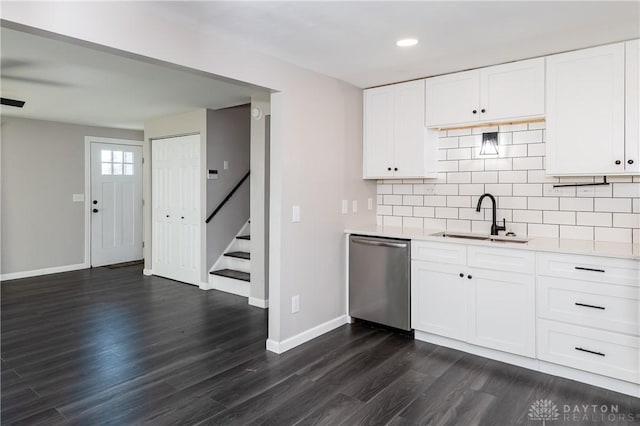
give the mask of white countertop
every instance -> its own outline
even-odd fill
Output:
[[[481,240],[472,240],[457,238],[447,238],[432,235],[445,231],[441,229],[429,229],[407,228],[371,225],[362,227],[344,229],[344,233],[427,241],[434,241],[472,245],[478,245],[549,252],[589,255],[636,260],[640,260],[640,244],[621,243],[584,240],[545,238],[531,237],[527,243],[496,242]]]

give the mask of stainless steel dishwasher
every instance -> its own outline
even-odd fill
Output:
[[[404,330],[410,330],[410,241],[406,240],[356,235],[350,235],[349,246],[349,313],[351,317],[377,323]]]

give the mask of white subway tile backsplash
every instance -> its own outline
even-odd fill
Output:
[[[459,171],[472,171],[470,172],[484,171],[484,160],[463,160],[458,162],[459,165],[458,168]]]
[[[576,225],[576,212],[554,211],[543,211],[543,223],[548,224],[553,224]]]
[[[457,219],[458,217],[458,209],[456,208],[442,207],[436,207],[435,210],[435,216],[439,218],[445,218],[450,219],[448,218]]]
[[[476,172],[472,174],[472,183],[497,183],[498,181],[498,172],[492,171],[488,172]]]
[[[543,164],[542,157],[523,157],[521,158],[513,158],[513,170],[530,170],[543,169]]]
[[[513,196],[520,196],[533,197],[531,196],[539,197],[543,195],[543,188],[542,184],[532,183],[526,184],[513,184]]]
[[[471,159],[471,148],[459,148],[457,149],[451,149],[447,150],[447,160],[462,160]]]
[[[412,194],[413,194],[413,185],[409,184],[397,184],[393,185],[393,194],[397,195]]]
[[[587,198],[560,198],[560,210],[571,211],[594,211],[594,204],[593,199]]]
[[[413,207],[409,206],[399,205],[394,205],[393,208],[393,216],[412,216],[413,212]]]
[[[632,199],[624,198],[594,198],[595,205],[594,210],[598,212],[607,212],[628,213],[632,213]],[[633,201],[640,201],[640,199],[637,199]]]
[[[499,179],[500,183],[527,183],[527,171],[499,171]]]
[[[543,132],[540,128],[539,130],[534,130],[514,132],[513,135],[513,144],[520,144],[539,143],[543,142]]]
[[[595,241],[604,241],[626,243],[631,243],[632,241],[633,233],[631,229],[621,228],[599,227],[594,228],[595,232]]]
[[[577,212],[577,225],[595,226],[610,227],[612,226],[612,213],[588,212]]]
[[[528,200],[527,208],[531,210],[559,210],[559,198],[553,197],[529,197]]]
[[[594,239],[594,227],[576,226],[572,226],[560,225],[560,238],[567,239],[590,240]]]
[[[407,195],[403,196],[403,204],[407,206],[423,206],[424,202],[424,197],[420,195]]]
[[[377,181],[377,223],[388,226],[423,227],[429,229],[446,229],[458,231],[488,233],[491,225],[492,212],[488,201],[478,213],[474,209],[480,195],[486,192],[493,194],[498,202],[498,219],[506,218],[508,229],[522,236],[561,238],[640,243],[640,177],[610,176],[608,186],[572,187],[554,188],[552,184],[591,183],[601,181],[601,177],[561,177],[547,176],[544,169],[546,149],[544,122],[500,126],[492,129],[488,127],[440,131],[438,172],[437,179],[390,179]],[[479,156],[481,133],[499,130],[499,156]]]
[[[513,184],[485,184],[485,192],[490,193],[495,196],[513,196]]]
[[[532,237],[540,237],[555,238],[559,238],[559,225],[539,224],[528,224],[528,235]]]
[[[620,228],[633,228],[637,229],[640,228],[640,214],[618,213],[613,213],[613,227]]]

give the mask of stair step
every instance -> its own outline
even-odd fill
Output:
[[[237,258],[248,260],[250,260],[250,253],[246,252],[238,251],[234,251],[236,252],[232,252],[224,253],[224,256],[232,257]]]
[[[228,269],[221,269],[223,270],[211,271],[210,274],[230,278],[250,282],[250,274],[244,272]]]
[[[243,236],[239,236],[235,237],[238,239],[245,240],[250,240],[250,235],[241,235]]]

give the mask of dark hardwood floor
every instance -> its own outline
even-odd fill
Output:
[[[344,326],[280,356],[266,351],[267,311],[247,306],[246,299],[214,291],[206,291],[157,277],[142,277],[141,265],[116,269],[102,268],[6,282],[1,284],[1,421],[3,425],[105,424],[122,425],[266,424],[273,425],[351,424],[432,425],[542,425],[541,421],[528,419],[529,405],[540,399],[551,399],[560,409],[560,419],[546,422],[549,426],[588,424],[640,425],[640,400],[616,393],[416,341],[408,337],[360,324]],[[563,405],[616,405],[626,419],[612,422],[600,415],[564,420]]]

